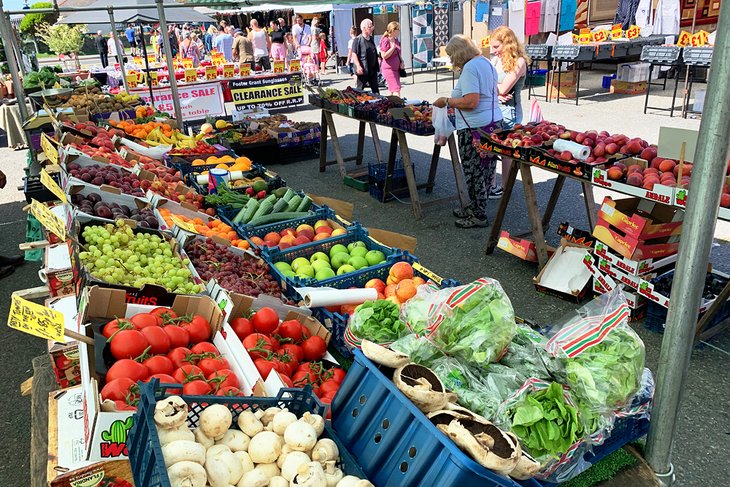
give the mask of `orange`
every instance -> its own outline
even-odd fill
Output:
[[[221,162],[224,163],[228,163],[235,162],[234,158],[229,155],[224,155],[218,159],[220,163]]]
[[[206,160],[206,164],[217,164],[218,162],[218,158],[215,156],[209,156]]]
[[[205,160],[201,159],[196,159],[192,161],[192,165],[194,166],[201,165],[205,165]]]
[[[215,168],[221,169],[225,169],[228,170],[229,168],[226,164],[220,163],[215,166]]]
[[[247,157],[243,156],[239,157],[238,156],[235,160],[236,165],[237,164],[241,163],[242,164],[246,164],[250,165],[251,164],[251,160]]]

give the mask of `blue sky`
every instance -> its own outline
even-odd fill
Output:
[[[4,10],[19,10],[23,8],[24,2],[23,0],[3,0],[3,6]],[[29,5],[31,5],[40,0],[29,0]]]

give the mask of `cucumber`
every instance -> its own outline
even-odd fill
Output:
[[[312,202],[311,198],[306,195],[302,198],[302,200],[296,211],[299,212],[307,212],[311,206]]]
[[[254,214],[251,221],[248,222],[248,224],[252,224],[251,222],[262,216],[267,215],[271,212],[273,208],[273,204],[264,200],[263,200]]]
[[[282,198],[283,199],[288,202],[289,201],[296,195],[296,193],[293,189],[289,188],[288,187],[285,193]]]
[[[248,223],[253,226],[257,226],[289,220],[301,218],[308,215],[308,213],[294,212],[284,212],[280,213],[273,213],[257,218],[256,218]]]
[[[232,222],[235,224],[240,223],[243,218],[243,217],[250,202],[250,200],[248,201],[246,205],[239,210],[234,218]]]
[[[247,204],[245,208],[245,212],[239,223],[248,223],[253,217],[259,206],[259,202],[255,198],[251,198]]]
[[[295,212],[298,208],[301,203],[302,199],[300,195],[296,195],[290,199],[288,203],[287,211],[290,212]]]
[[[271,204],[273,206],[274,202],[275,204],[277,200],[277,198],[275,194],[271,194],[262,200],[262,202],[267,202]]]
[[[282,198],[275,202],[273,208],[272,213],[277,213],[285,211],[288,209],[288,202]]]
[[[275,194],[277,198],[283,198],[284,196],[290,188],[282,187],[277,189],[272,193]]]

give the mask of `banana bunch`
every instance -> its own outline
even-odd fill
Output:
[[[123,91],[119,93],[114,95],[114,101],[120,103],[125,107],[133,107],[141,104],[140,97],[138,94],[129,94]]]
[[[148,134],[146,140],[147,143],[152,146],[169,145],[179,149],[182,148],[191,148],[195,147],[197,142],[196,137],[183,134],[182,132],[177,131],[173,131],[171,136],[167,136],[157,127]]]

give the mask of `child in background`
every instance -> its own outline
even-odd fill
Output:
[[[285,37],[286,39],[286,48],[287,50],[286,55],[286,59],[287,69],[289,69],[289,61],[300,58],[297,53],[296,47],[293,41],[293,35],[291,32],[287,32]]]
[[[318,60],[314,56],[310,47],[308,46],[300,46],[302,68],[305,78],[305,82],[314,84],[318,83],[316,78],[318,71]]]
[[[328,57],[328,53],[326,41],[326,34],[322,32],[319,35],[319,54],[320,70],[321,74],[326,74],[326,64]]]
[[[353,60],[353,56],[352,49],[354,41],[357,35],[357,29],[354,25],[350,29],[350,39],[348,42],[347,67],[350,74],[354,80],[355,73],[355,69]]]

